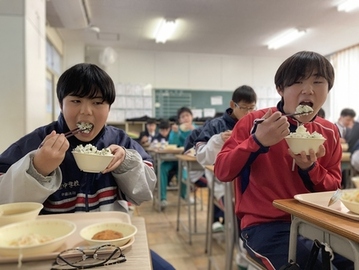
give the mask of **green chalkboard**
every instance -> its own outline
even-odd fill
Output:
[[[154,89],[155,103],[155,114],[156,118],[168,118],[176,115],[177,109],[184,106],[188,107],[192,109],[199,109],[212,108],[216,110],[216,113],[225,111],[229,107],[229,103],[232,97],[233,91],[221,91],[191,90],[169,89]],[[215,97],[222,97],[222,104],[214,105],[210,102],[214,99],[219,100]]]

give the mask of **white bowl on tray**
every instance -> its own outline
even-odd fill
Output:
[[[80,231],[80,235],[90,246],[105,244],[110,244],[121,247],[127,244],[137,232],[137,228],[133,225],[129,223],[121,222],[100,222],[102,223],[93,224],[88,226],[84,228]],[[121,233],[123,236],[119,238],[111,239],[98,240],[92,239],[95,234],[106,230],[110,230]]]
[[[349,190],[342,190],[340,200],[348,210],[356,214],[359,214],[359,189],[351,189]]]
[[[17,222],[33,220],[38,216],[43,206],[41,203],[33,202],[16,202],[12,203],[4,204],[0,205],[0,226],[2,226]]]
[[[285,137],[285,139],[289,147],[295,155],[296,154],[300,154],[303,150],[308,156],[309,154],[309,150],[312,149],[317,153],[319,149],[319,146],[323,144],[324,143],[326,139],[324,138],[309,138],[289,137]]]
[[[112,160],[114,156],[115,155],[105,155],[91,154],[72,151],[72,153],[79,168],[81,170],[85,172],[96,173],[98,173],[106,169],[106,168]]]
[[[75,232],[77,226],[72,222],[67,220],[57,219],[47,219],[40,219],[29,221],[20,222],[4,226],[0,228],[0,255],[5,256],[14,257],[22,255],[40,255],[46,253],[52,252],[58,249],[63,245],[67,238]]]

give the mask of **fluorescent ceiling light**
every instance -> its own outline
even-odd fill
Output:
[[[348,0],[341,2],[337,7],[337,9],[338,11],[349,12],[359,7],[359,1],[357,0]]]
[[[176,27],[176,21],[174,20],[168,20],[162,19],[155,33],[155,38],[157,43],[165,43],[172,35]]]
[[[295,40],[306,33],[306,31],[304,30],[292,29],[279,36],[268,42],[267,47],[268,45],[268,49],[277,49]]]

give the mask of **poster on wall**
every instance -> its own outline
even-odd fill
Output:
[[[223,103],[223,97],[221,96],[211,96],[211,105],[222,105]]]

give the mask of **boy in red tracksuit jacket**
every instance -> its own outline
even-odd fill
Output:
[[[276,90],[282,98],[276,107],[268,108],[252,112],[239,120],[233,130],[230,138],[226,141],[217,157],[214,171],[217,178],[224,182],[235,180],[236,213],[241,222],[241,235],[248,253],[268,269],[278,269],[287,263],[288,256],[290,225],[291,218],[289,214],[275,208],[272,204],[273,200],[293,198],[295,194],[336,190],[341,185],[341,170],[340,166],[342,153],[339,135],[335,124],[316,116],[325,101],[334,81],[334,71],[332,66],[326,58],[314,52],[303,51],[295,54],[284,61],[277,71],[275,78]],[[312,148],[308,156],[305,152],[296,155],[290,150],[284,138],[291,132],[295,132],[298,125],[303,125],[311,133],[315,130],[327,139],[316,153]],[[312,241],[299,237],[297,251],[297,262],[300,266],[304,267],[310,252]],[[287,117],[282,114],[295,113],[297,105],[308,105],[314,110],[311,114],[292,117]],[[349,263],[344,265],[340,265],[339,269],[349,269],[353,264],[336,254],[334,261]],[[261,124],[254,124],[254,119],[265,119]]]

